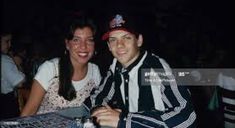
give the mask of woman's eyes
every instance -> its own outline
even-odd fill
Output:
[[[80,40],[76,38],[71,41],[75,42],[79,42]]]
[[[93,38],[86,40],[91,43],[95,42],[94,41],[94,39]]]
[[[94,43],[94,39],[92,38],[88,38],[90,39],[86,39],[85,42],[89,44]],[[82,40],[78,38],[75,38],[71,40],[75,43],[79,43],[78,44],[82,42]]]
[[[109,41],[111,43],[116,41],[118,39],[112,38],[110,38]]]

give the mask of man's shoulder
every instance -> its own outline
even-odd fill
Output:
[[[3,60],[7,60],[12,58],[9,56],[9,55],[1,54],[1,59]]]
[[[154,53],[150,52],[147,52],[147,57],[151,58],[152,59],[157,59],[157,61],[160,57]]]
[[[13,58],[12,58],[8,55],[2,54],[1,57],[1,62],[4,63],[14,63]]]
[[[115,58],[113,58],[113,60],[109,67],[109,70],[113,72],[114,72],[116,64],[117,64],[117,59]]]
[[[160,59],[163,59],[161,58],[157,55],[153,53],[149,52],[147,52],[147,55],[144,61],[144,65],[148,65],[150,67],[161,67],[161,64]]]

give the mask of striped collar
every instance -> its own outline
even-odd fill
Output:
[[[144,55],[145,55],[146,51],[141,51],[140,54],[136,60],[126,68],[123,67],[120,62],[117,61],[116,64],[115,68],[115,72],[122,73],[126,72],[130,72],[140,61]]]

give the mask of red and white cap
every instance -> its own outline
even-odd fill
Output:
[[[108,29],[106,33],[103,34],[102,39],[103,40],[107,40],[109,36],[110,32],[117,30],[121,30],[129,32],[133,34],[137,35],[136,30],[135,32],[134,22],[130,22],[132,21],[129,19],[128,20],[126,16],[124,20],[124,17],[122,15],[118,14],[116,14],[109,23]]]

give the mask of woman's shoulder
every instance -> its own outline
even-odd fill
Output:
[[[58,68],[59,58],[54,58],[52,59],[47,60],[40,65],[39,69],[45,69],[49,71],[54,70],[55,67],[57,69]]]
[[[92,77],[93,78],[97,79],[97,81],[99,81],[101,77],[100,70],[98,66],[96,64],[92,63],[88,63],[88,69],[89,67],[88,71],[88,75]]]
[[[35,79],[42,85],[45,90],[47,90],[50,85],[50,82],[58,73],[57,74],[58,70],[58,66],[55,64],[58,63],[58,59],[54,58],[53,59],[47,60],[41,65],[40,65],[39,69],[38,69],[36,74],[34,78]]]
[[[51,59],[50,59],[44,62],[50,63],[54,63],[57,64],[59,63],[59,58],[53,58]]]
[[[89,62],[88,64],[88,68],[90,68],[94,70],[95,68],[95,70],[99,70],[98,64],[97,66],[95,63]]]
[[[47,60],[41,65],[53,66],[54,65],[58,65],[59,61],[59,58],[55,58]]]

